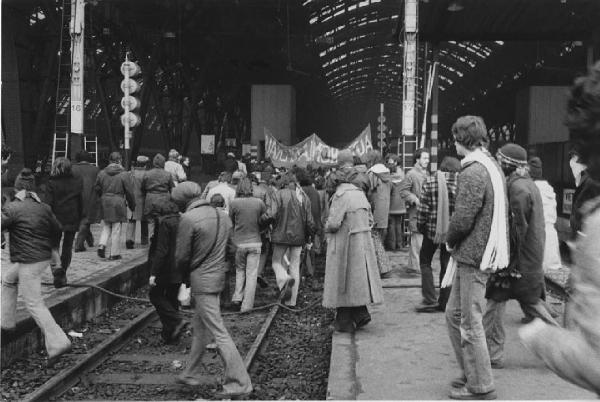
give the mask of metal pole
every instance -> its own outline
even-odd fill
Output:
[[[125,118],[123,124],[124,122],[124,140],[125,162],[125,166],[128,170],[129,166],[130,140],[131,136],[130,129],[130,125],[129,118]],[[130,77],[129,70],[127,67],[124,71],[124,80],[128,83]],[[124,115],[129,116],[130,110],[128,102],[125,102],[124,106]],[[130,94],[129,85],[124,85],[124,94],[125,98],[128,98]],[[127,54],[126,56],[126,61],[129,61]]]

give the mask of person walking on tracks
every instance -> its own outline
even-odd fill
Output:
[[[209,205],[208,201],[200,198],[202,193],[200,187],[194,182],[182,182],[172,191],[172,199],[184,213],[181,217],[177,234],[177,242],[175,255],[176,267],[184,273],[184,281],[191,284],[191,291],[195,301],[195,311],[193,319],[193,339],[187,367],[178,378],[178,382],[193,386],[202,384],[203,376],[207,374],[202,372],[202,359],[206,351],[206,345],[214,338],[224,365],[223,390],[216,396],[220,398],[246,397],[253,389],[250,378],[245,368],[244,363],[235,345],[224,324],[220,313],[219,294],[224,289],[227,266],[225,261],[226,249],[231,241],[232,224],[226,213]]]
[[[581,231],[578,235],[572,268],[573,290],[571,297],[571,326],[567,329],[548,324],[537,318],[531,323],[520,328],[519,334],[524,344],[561,378],[600,395],[600,250],[597,243],[600,236],[600,196],[593,197],[577,212],[582,221]],[[582,162],[588,166],[588,179],[600,184],[600,85],[600,62],[597,62],[590,70],[587,76],[576,81],[567,104],[566,124],[570,132],[570,137]]]
[[[328,217],[324,228],[327,238],[327,250],[323,298],[323,306],[327,308],[336,308],[335,329],[341,332],[351,332],[369,323],[371,318],[366,305],[371,304],[379,304],[383,302],[383,294],[375,250],[370,232],[373,221],[370,204],[362,190],[352,184],[354,172],[349,168],[354,163],[351,157],[342,159],[345,169],[338,169],[336,177],[336,190],[332,197]]]
[[[451,293],[446,308],[446,319],[450,338],[462,375],[453,381],[449,397],[453,399],[495,399],[496,395],[491,366],[482,320],[486,286],[490,273],[508,266],[509,245],[508,241],[507,206],[504,176],[496,162],[480,149],[486,140],[487,131],[482,118],[475,116],[462,116],[451,126],[457,153],[464,156],[461,162],[462,169],[459,175],[455,207],[455,212],[450,219],[446,242],[456,264]]]
[[[85,243],[90,247],[94,247],[94,239],[90,229],[90,225],[98,220],[99,199],[94,189],[94,185],[100,169],[93,163],[92,156],[86,151],[79,151],[75,156],[76,162],[72,164],[72,175],[81,177],[83,184],[83,214],[75,241],[75,252],[82,252],[86,250]]]
[[[446,306],[450,291],[450,287],[440,288],[439,297],[436,299],[432,268],[432,260],[436,250],[440,249],[440,270],[439,279],[440,285],[446,271],[450,255],[445,246],[445,238],[449,227],[450,217],[454,211],[456,192],[457,173],[460,169],[460,161],[452,157],[445,157],[440,165],[440,170],[428,177],[423,185],[418,209],[417,226],[423,237],[422,245],[419,256],[421,273],[421,288],[423,300],[416,308],[416,312],[424,312],[445,311]]]
[[[15,183],[15,199],[2,207],[1,229],[9,231],[10,265],[2,268],[1,323],[3,335],[15,332],[18,292],[23,298],[27,309],[42,332],[48,357],[48,365],[52,366],[61,355],[71,350],[71,342],[64,332],[58,325],[45,305],[41,292],[41,282],[42,274],[50,264],[52,250],[58,247],[61,235],[61,226],[48,205],[42,202],[34,190],[35,186],[33,175],[18,177]]]
[[[102,231],[97,252],[100,258],[105,258],[105,252],[109,237],[111,238],[110,259],[113,260],[121,259],[120,251],[121,249],[121,232],[122,224],[127,222],[127,208],[135,210],[135,198],[130,174],[123,169],[122,162],[122,158],[120,152],[112,152],[109,157],[109,165],[98,174],[95,185],[96,192],[100,195],[101,199],[102,213]]]
[[[53,212],[62,226],[62,249],[60,255],[60,268],[56,268],[54,260],[51,267],[54,280],[54,286],[57,288],[64,287],[67,283],[66,273],[70,265],[72,256],[73,242],[83,216],[83,178],[72,175],[71,164],[68,158],[60,157],[54,161],[51,172],[51,175],[46,188],[45,201],[51,208]]]

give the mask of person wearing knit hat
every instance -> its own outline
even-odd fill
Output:
[[[239,352],[224,324],[220,311],[219,294],[225,289],[228,266],[226,261],[227,247],[231,237],[232,223],[228,216],[221,210],[210,205],[208,200],[200,198],[202,193],[200,186],[192,182],[182,182],[173,190],[172,198],[184,212],[181,216],[177,232],[175,256],[176,268],[182,272],[184,283],[191,284],[191,292],[195,302],[195,313],[192,319],[193,333],[192,344],[186,368],[176,381],[191,386],[197,386],[203,383],[205,374],[203,359],[208,342],[214,338],[224,364],[222,391],[215,396],[219,399],[232,399],[236,397],[243,399],[253,390],[251,381]]]
[[[559,250],[559,244],[557,232],[555,226],[557,218],[557,208],[556,195],[554,189],[547,181],[543,179],[542,160],[538,157],[533,157],[528,162],[530,175],[541,194],[544,215],[545,227],[545,243],[543,264],[543,268],[545,272],[558,269],[562,267],[562,263]]]
[[[558,325],[544,301],[545,295],[543,264],[545,241],[545,223],[542,199],[539,191],[527,172],[527,153],[523,147],[509,142],[498,151],[497,156],[507,180],[507,191],[509,210],[510,251],[508,268],[497,272],[491,275],[486,293],[487,303],[483,323],[486,334],[487,344],[492,367],[502,368],[504,361],[504,346],[505,338],[502,319],[506,303],[509,299],[517,299],[525,315],[541,319],[550,324]]]

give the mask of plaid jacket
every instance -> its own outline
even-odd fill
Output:
[[[435,236],[437,218],[438,198],[438,185],[437,174],[433,174],[426,179],[423,185],[420,198],[420,203],[417,214],[417,225],[419,232],[433,240]],[[448,191],[449,207],[450,217],[454,211],[456,194],[458,173],[454,173],[444,172],[446,179]]]

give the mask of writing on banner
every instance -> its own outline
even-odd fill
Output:
[[[324,142],[315,134],[312,135],[296,145],[289,146],[282,144],[273,137],[269,130],[265,128],[265,153],[276,166],[284,166],[288,167],[293,165],[304,166],[311,164],[332,166],[337,164],[339,149],[328,145]],[[361,156],[373,148],[371,138],[370,128],[368,125],[359,136],[352,141],[348,147],[344,148],[350,150],[354,155]]]

